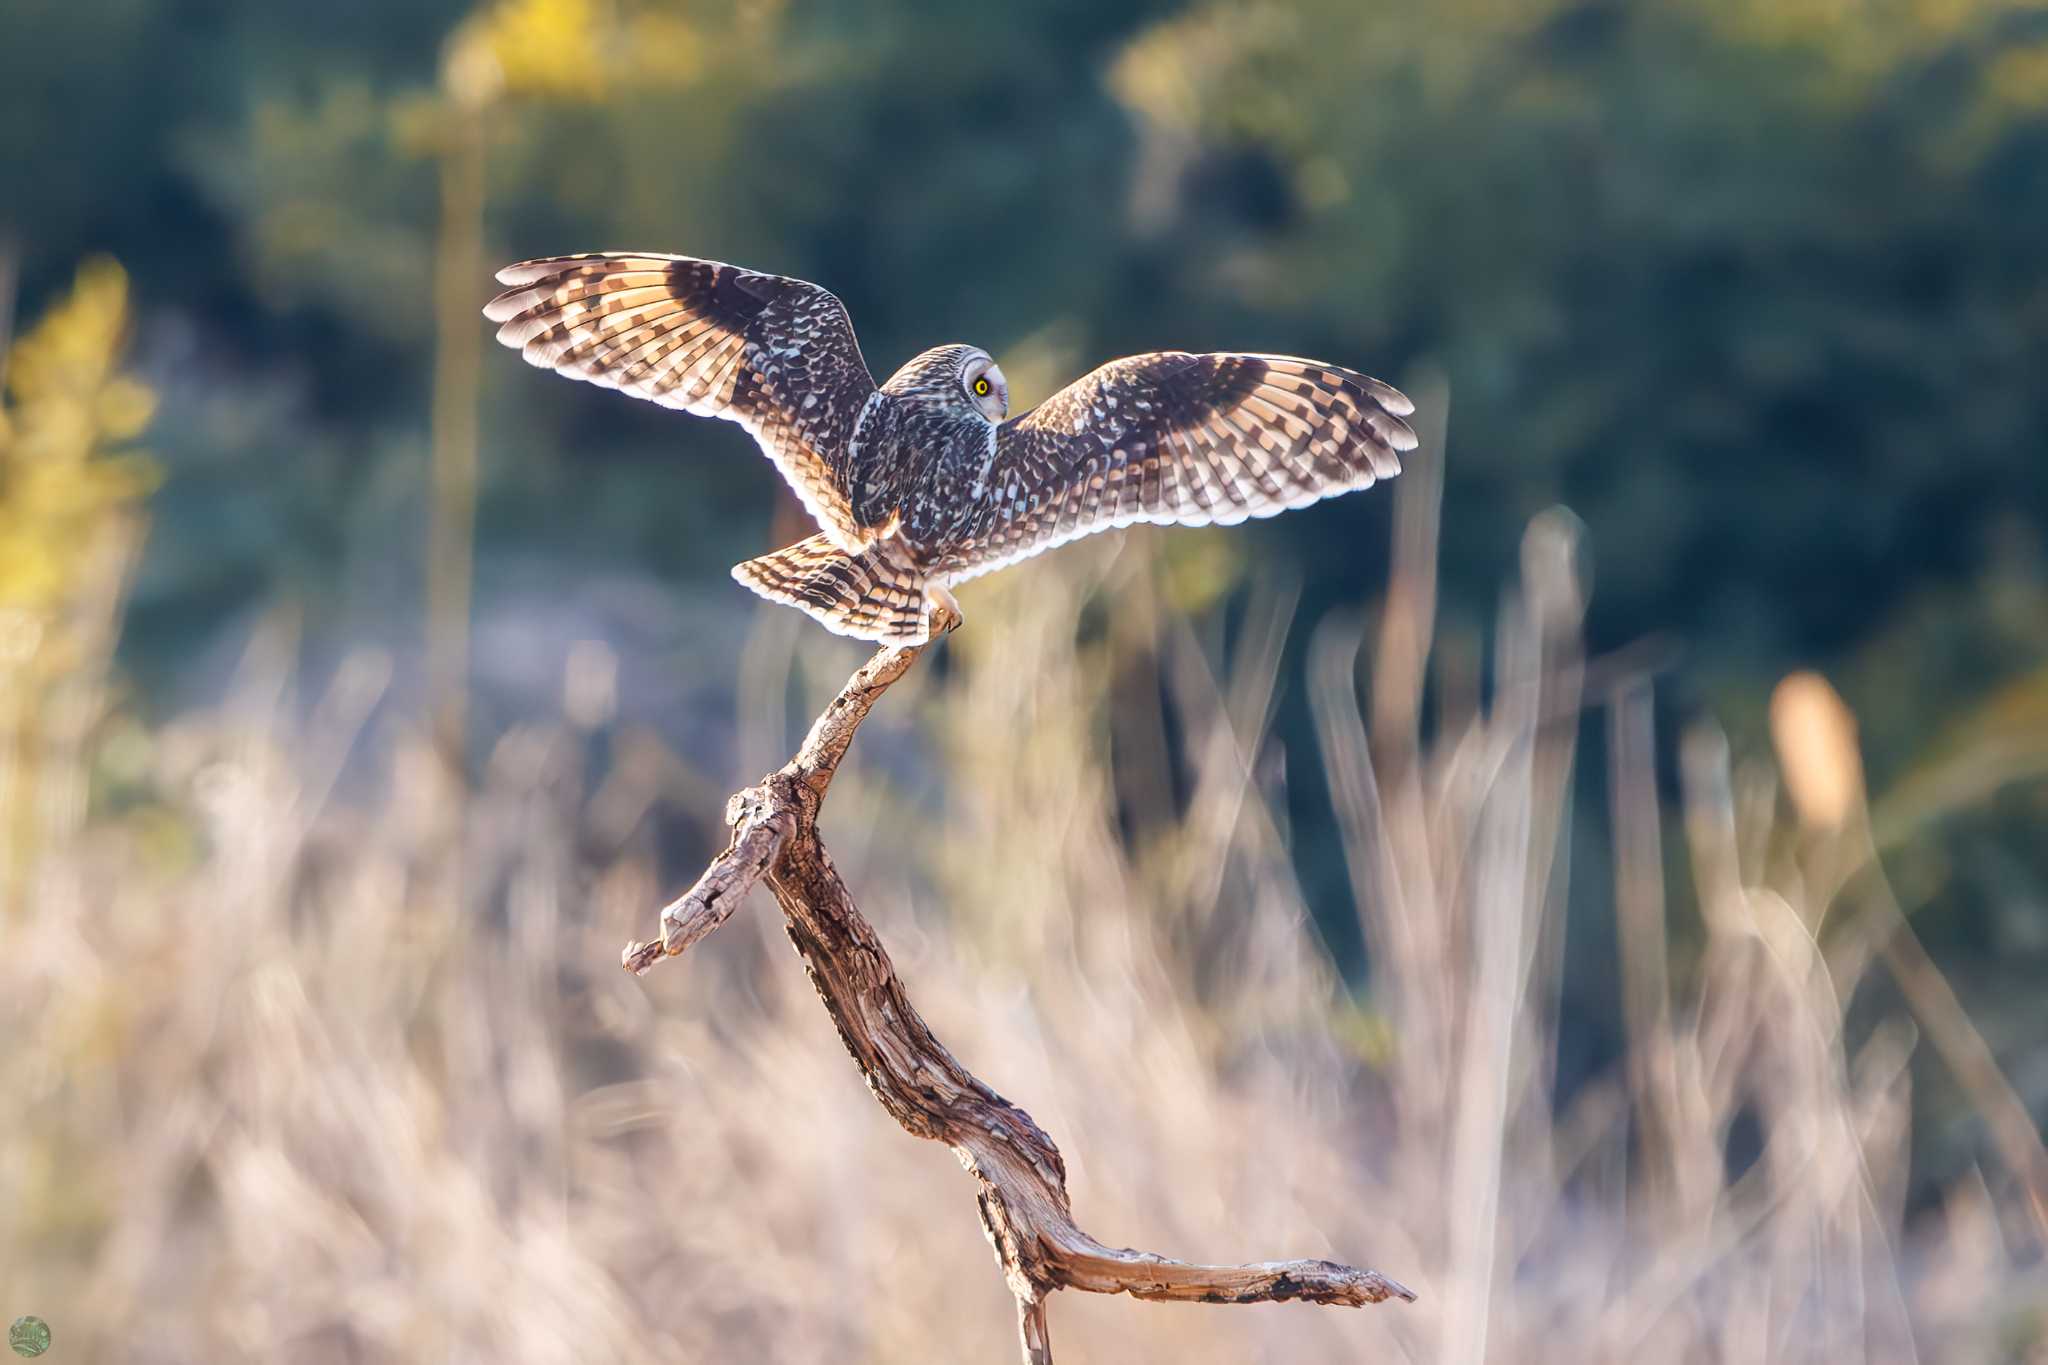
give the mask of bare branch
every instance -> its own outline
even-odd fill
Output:
[[[1019,1329],[1025,1365],[1051,1365],[1052,1359],[1046,1316],[1046,1305],[1043,1299],[1026,1300],[1021,1298],[1017,1300],[1019,1316]]]
[[[948,1144],[978,1183],[980,1219],[1018,1304],[1020,1340],[1026,1365],[1051,1365],[1045,1296],[1060,1287],[1161,1301],[1241,1303],[1295,1300],[1349,1307],[1415,1295],[1378,1273],[1318,1259],[1222,1266],[1185,1263],[1145,1252],[1107,1248],[1073,1223],[1060,1152],[1033,1119],[970,1073],[934,1036],[911,1002],[877,933],[858,909],[818,837],[816,821],[825,793],[862,720],[883,692],[906,673],[924,647],[883,648],[862,666],[817,719],[794,759],[756,786],[734,795],[726,810],[733,840],[691,889],[661,912],[662,940],[628,945],[623,965],[637,973],[681,952],[723,923],[757,882],[765,881],[784,912],[787,931],[844,1043],[877,1099],[908,1133]]]
[[[741,805],[748,797],[760,795],[760,788],[734,795],[728,809],[728,822],[736,826],[731,843],[688,891],[665,907],[661,915],[662,938],[653,944],[630,943],[622,956],[623,965],[638,976],[645,973],[660,957],[677,955],[721,925],[767,872],[795,830],[797,822],[784,811],[762,811],[759,804]],[[760,813],[759,819],[749,818],[749,813]]]
[[[1163,1302],[1239,1303],[1297,1301],[1340,1306],[1361,1306],[1393,1298],[1414,1301],[1414,1292],[1376,1272],[1325,1260],[1302,1260],[1223,1266],[1185,1263],[1145,1252],[1107,1249],[1081,1234],[1085,1247],[1065,1256],[1065,1287],[1103,1293],[1128,1293],[1137,1298]]]

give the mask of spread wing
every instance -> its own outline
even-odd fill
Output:
[[[978,576],[1092,532],[1142,522],[1191,525],[1229,524],[1302,506],[1397,474],[1400,454],[1416,448],[1416,435],[1402,419],[1415,410],[1404,394],[1379,380],[1319,362],[1282,356],[1167,352],[1128,357],[1105,365],[999,429],[984,498],[938,567],[956,580]]]
[[[851,553],[865,542],[848,503],[848,443],[862,409],[876,390],[842,303],[826,289],[801,281],[694,258],[650,254],[594,253],[523,261],[497,273],[506,288],[483,311],[501,325],[496,336],[532,364],[681,410],[735,421],[751,433],[831,539]]]

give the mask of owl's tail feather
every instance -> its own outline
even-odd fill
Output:
[[[763,597],[801,609],[837,634],[894,645],[924,644],[929,637],[924,580],[891,543],[883,540],[859,555],[848,555],[821,533],[783,549],[733,566],[734,579]]]

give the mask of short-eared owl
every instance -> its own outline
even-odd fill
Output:
[[[500,339],[534,364],[684,411],[736,421],[753,435],[823,530],[815,537],[734,567],[734,578],[763,596],[801,608],[838,634],[903,645],[926,641],[931,603],[953,606],[948,587],[1095,531],[1135,524],[1234,524],[1368,486],[1399,471],[1399,455],[1416,447],[1409,399],[1388,384],[1336,366],[1281,355],[1163,352],[1114,360],[1008,421],[1008,383],[988,352],[958,343],[926,351],[877,389],[840,300],[816,285],[705,260],[653,254],[595,253],[524,261],[498,273],[507,288],[484,308]]]

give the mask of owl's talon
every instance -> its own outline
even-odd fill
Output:
[[[955,598],[945,586],[927,583],[924,588],[930,622],[929,638],[936,638],[957,628],[964,620],[964,616]]]

